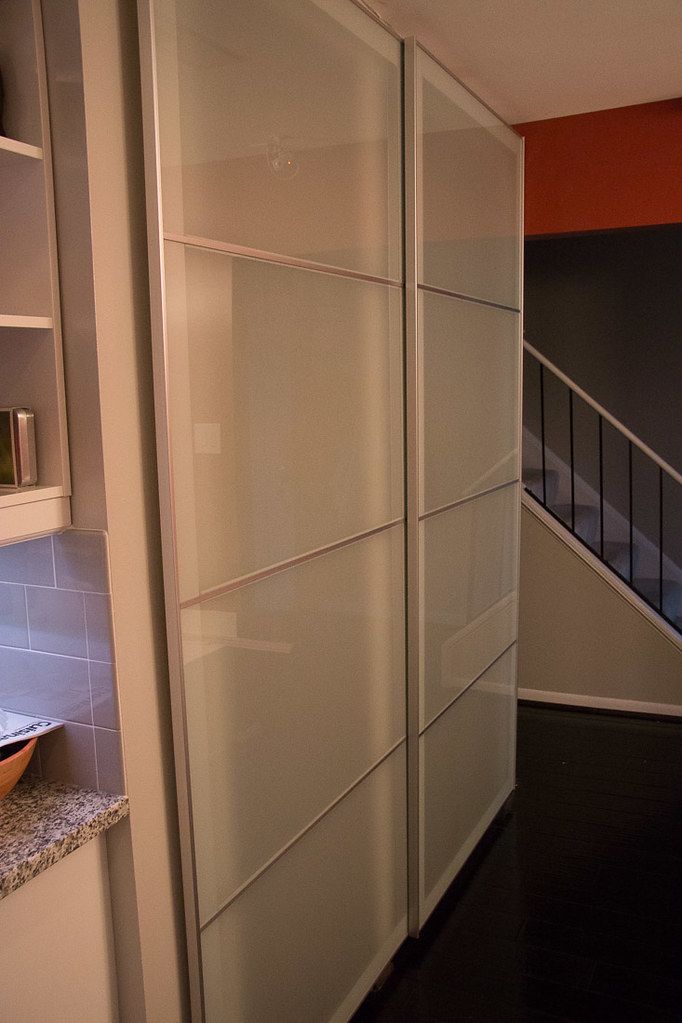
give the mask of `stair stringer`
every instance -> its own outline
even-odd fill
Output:
[[[682,641],[676,632],[590,551],[528,495],[522,495],[522,523],[519,642],[519,699],[660,715],[682,716]]]

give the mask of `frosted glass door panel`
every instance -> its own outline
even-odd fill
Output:
[[[321,262],[384,278],[401,279],[401,197],[400,44],[347,0],[230,0],[208,4],[202,0],[159,0],[156,18],[157,59],[165,72],[158,75],[165,230]]]
[[[182,611],[185,685],[200,914],[204,922],[242,885],[404,737],[405,722],[403,568],[405,531],[401,525]]]
[[[518,421],[519,313],[428,292],[420,292],[420,300],[423,329],[423,421],[424,511],[430,511],[518,477]]]
[[[515,646],[498,659],[480,679],[432,724],[420,740],[423,776],[423,921],[428,916],[512,790],[514,774],[515,692]]]
[[[518,484],[510,485],[428,518],[422,524],[423,568],[423,632],[424,655],[422,689],[422,727],[427,724],[516,639],[517,615],[517,578]]]
[[[166,243],[168,331],[172,417],[177,426],[172,435],[177,508],[181,595],[185,599],[234,579],[388,523],[403,515],[402,392],[402,295],[398,288]]]
[[[425,54],[418,50],[421,96],[421,142],[422,274],[420,283],[518,308],[520,303],[519,262],[521,139]]]
[[[178,760],[178,803],[184,831],[183,864],[193,1018],[202,992],[209,1021],[345,1022],[406,934],[405,603],[402,44],[350,0],[139,0],[147,134],[159,151],[148,165],[149,230],[161,249],[153,274],[156,400],[169,419],[160,440],[162,515]],[[197,939],[203,946],[203,978],[194,953]]]
[[[405,895],[406,876],[405,783],[405,751],[402,745],[337,805],[202,933],[203,970],[207,995],[206,1023],[345,1023],[406,934]]]

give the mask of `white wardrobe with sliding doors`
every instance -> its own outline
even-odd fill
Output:
[[[346,1021],[409,931],[417,929],[513,784],[513,644],[515,636],[518,321],[510,297],[519,266],[505,266],[508,294],[495,291],[510,251],[518,262],[517,213],[490,210],[486,187],[518,204],[519,149],[514,135],[466,93],[465,128],[449,113],[461,87],[451,82],[433,116],[408,101],[418,82],[400,40],[350,0],[140,0],[158,442],[169,645],[193,1019],[242,1023]],[[430,134],[453,135],[438,152],[432,182],[440,191],[459,187],[446,168],[460,142],[484,150],[478,209],[464,197],[471,224],[428,210]],[[446,276],[453,265],[473,261],[475,290],[468,288]],[[475,407],[470,387],[481,387],[494,425]],[[413,117],[412,145],[402,127]]]
[[[519,502],[522,192],[522,140],[411,39],[405,45],[407,471],[408,657],[410,889],[410,930],[417,933],[511,792],[514,786]]]

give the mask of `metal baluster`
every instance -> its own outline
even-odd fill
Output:
[[[545,414],[544,391],[544,375],[543,364],[539,362],[540,378],[540,403],[541,425],[541,444],[542,466],[542,485],[543,505],[547,506],[546,477],[545,433]]]
[[[601,414],[599,414],[599,493],[600,515],[600,557],[604,560],[604,497],[603,474],[603,420]]]
[[[574,452],[574,421],[573,398],[573,392],[569,387],[568,391],[569,399],[569,421],[570,443],[570,461],[571,483],[571,529],[575,534],[575,475]]]
[[[631,585],[633,585],[634,569],[633,526],[633,446],[631,441],[628,441],[629,484],[629,580]]]
[[[659,465],[659,611],[664,615],[663,606],[663,470]]]

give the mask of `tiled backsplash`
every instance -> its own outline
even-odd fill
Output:
[[[0,707],[28,714],[50,716],[67,722],[64,727],[40,739],[31,769],[48,779],[113,793],[124,793],[124,782],[113,656],[106,533],[72,529],[60,534],[0,548]]]

